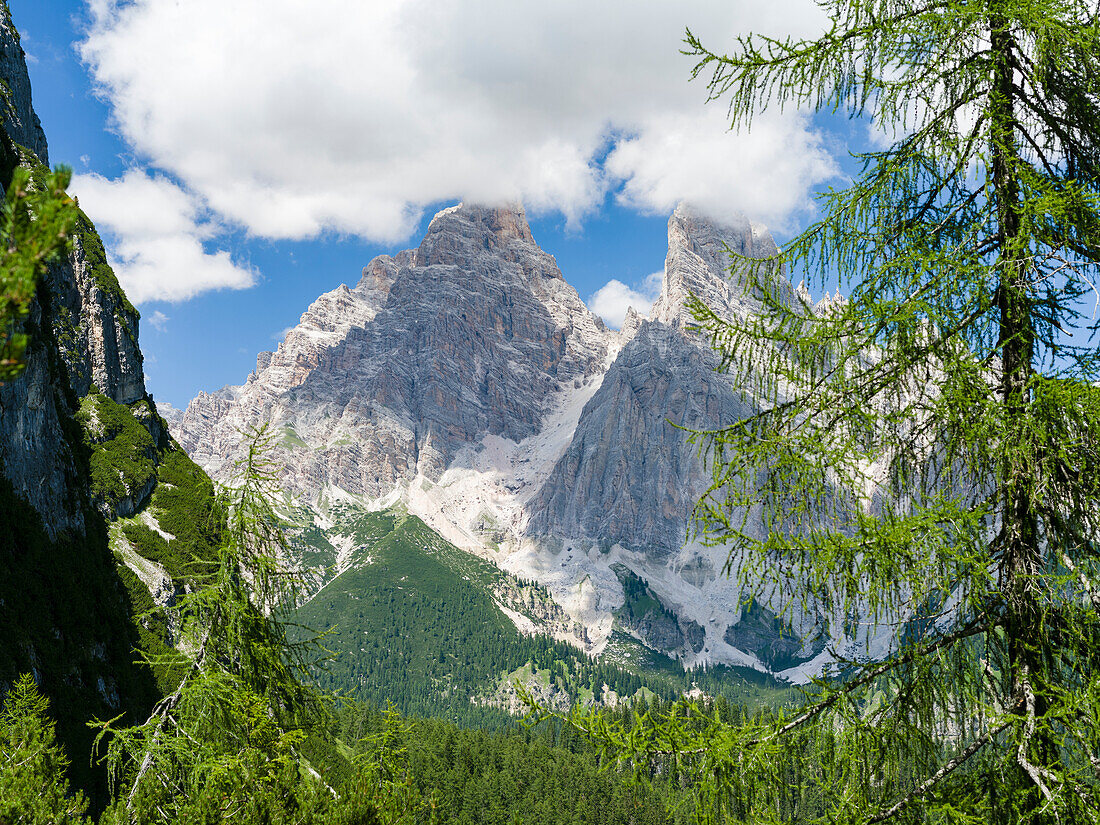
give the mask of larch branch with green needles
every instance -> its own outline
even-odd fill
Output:
[[[815,40],[779,40],[745,34],[723,55],[688,31],[685,52],[698,59],[694,75],[708,79],[711,100],[727,103],[732,127],[748,128],[755,114],[769,107],[838,112],[871,119],[892,144],[857,156],[863,170],[849,187],[821,195],[819,218],[770,260],[737,257],[735,266],[768,311],[747,319],[724,319],[695,299],[697,326],[723,356],[722,368],[737,375],[757,414],[695,436],[712,470],[712,484],[694,512],[700,538],[729,550],[728,572],[739,577],[744,593],[811,617],[834,639],[893,634],[886,658],[837,654],[838,670],[806,692],[805,707],[722,725],[700,705],[648,720],[628,732],[580,718],[573,719],[623,760],[666,760],[695,782],[696,813],[702,822],[1100,822],[1100,617],[1096,595],[1100,414],[1095,338],[1100,229],[1100,24],[1097,7],[1075,0],[947,0],[914,4],[888,0],[824,1],[830,28]],[[823,289],[838,275],[847,298],[820,308],[779,288],[781,272],[795,272]]]

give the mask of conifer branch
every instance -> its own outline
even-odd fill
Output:
[[[870,825],[888,820],[900,813],[910,804],[924,795],[937,784],[968,760],[995,737],[1018,720],[1012,718],[981,735],[955,757],[941,767],[936,773],[929,777],[890,807],[879,812],[870,817],[867,821]]]
[[[174,692],[156,704],[149,718],[142,727],[146,726],[156,718],[157,723],[150,741],[146,746],[145,753],[126,800],[126,809],[131,818],[134,818],[133,804],[145,776],[153,765],[156,751],[166,721],[171,719],[171,714],[180,700],[189,680],[201,669],[205,653],[207,634],[201,643],[198,651],[189,669]]]
[[[964,639],[988,630],[992,627],[974,621],[960,629],[918,649],[912,649],[906,653],[875,667],[854,680],[847,682],[828,697],[767,736],[747,741],[744,747],[752,747],[787,733],[808,722],[834,705],[837,701],[890,671]]]

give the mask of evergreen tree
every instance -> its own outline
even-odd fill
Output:
[[[48,700],[39,693],[30,673],[21,676],[8,692],[0,712],[0,822],[9,825],[53,825],[57,823],[86,823],[87,802],[81,793],[70,794],[65,772],[69,763],[55,736],[55,726],[48,716]]]
[[[408,758],[408,741],[411,734],[411,725],[400,716],[391,703],[382,714],[379,729],[359,739],[358,744],[360,751],[356,757],[357,771],[349,796],[377,800],[379,821],[396,825],[434,825],[441,821],[432,796],[425,796],[415,785]]]
[[[102,722],[100,739],[108,738],[106,758],[120,801],[110,816],[137,822],[308,821],[307,813],[323,808],[331,791],[302,765],[301,747],[312,729],[325,718],[314,694],[300,682],[306,663],[302,660],[310,642],[289,642],[284,615],[295,606],[300,578],[288,568],[283,524],[273,508],[275,472],[267,456],[272,438],[265,428],[253,433],[237,479],[223,499],[227,521],[222,549],[196,589],[182,597],[177,609],[184,630],[179,646],[192,660],[177,688],[157,704],[145,724],[121,729]]]
[[[697,511],[704,537],[730,549],[730,567],[750,592],[795,612],[819,616],[835,638],[891,634],[893,651],[877,662],[848,661],[839,679],[819,685],[799,711],[724,725],[705,708],[654,717],[628,733],[599,719],[580,722],[630,760],[664,754],[696,777],[697,813],[707,821],[1097,822],[1100,818],[1100,595],[1097,558],[1100,421],[1093,296],[1100,250],[1100,31],[1097,8],[1079,0],[825,0],[830,28],[814,41],[741,36],[727,56],[711,51],[689,31],[686,43],[715,100],[727,101],[733,126],[749,127],[753,114],[773,105],[870,116],[894,143],[859,157],[863,171],[849,188],[823,196],[821,217],[771,261],[738,260],[737,273],[769,311],[751,320],[722,319],[694,301],[698,323],[759,402],[759,413],[701,436],[714,481]],[[838,273],[849,298],[815,310],[778,277],[784,267],[826,287]]]

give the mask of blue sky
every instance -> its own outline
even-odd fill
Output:
[[[603,289],[601,309],[613,315],[630,289],[642,301],[665,257],[665,220],[677,200],[689,199],[718,216],[739,209],[785,238],[812,214],[811,195],[839,174],[845,141],[865,134],[865,126],[789,113],[759,119],[750,134],[728,134],[721,105],[704,106],[705,88],[688,80],[692,61],[677,53],[684,26],[714,34],[715,48],[742,28],[811,35],[820,21],[809,2],[679,2],[519,4],[497,0],[235,0],[8,0],[28,55],[35,105],[48,137],[52,164],[68,163],[76,174],[72,190],[100,227],[123,284],[142,312],[141,339],[149,388],[156,398],[183,407],[197,392],[244,381],[260,350],[271,349],[316,296],[344,282],[352,286],[373,256],[416,245],[434,211],[457,201],[519,199],[526,203],[534,235],[586,301]]]

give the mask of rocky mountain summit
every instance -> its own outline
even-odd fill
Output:
[[[180,425],[181,443],[199,463],[218,474],[235,452],[238,427],[263,420],[285,429],[287,471],[283,482],[295,495],[314,500],[329,486],[367,498],[381,497],[420,476],[436,481],[462,448],[490,435],[517,441],[537,433],[545,417],[547,400],[567,386],[580,385],[601,372],[613,336],[566,283],[553,258],[536,246],[521,208],[464,207],[439,213],[418,249],[372,260],[354,289],[343,286],[317,299],[274,353],[260,353],[255,371],[244,386],[197,397],[189,406]]]
[[[196,396],[173,431],[192,457],[214,476],[224,475],[240,448],[239,429],[265,422],[279,429],[283,487],[323,518],[332,503],[350,500],[372,508],[404,506],[456,545],[491,560],[509,572],[543,583],[585,632],[570,639],[598,653],[617,628],[692,665],[713,661],[767,668],[762,633],[730,633],[741,614],[738,591],[721,573],[725,554],[688,540],[689,513],[706,484],[704,468],[684,429],[711,429],[753,412],[755,403],[716,368],[718,357],[690,328],[684,300],[693,293],[726,318],[762,311],[760,301],[747,293],[727,250],[750,257],[771,256],[777,249],[769,233],[739,216],[720,222],[682,204],[670,218],[663,290],[648,319],[632,310],[621,332],[608,330],[564,279],[554,260],[535,243],[521,207],[462,205],[437,213],[419,247],[369,262],[355,288],[341,287],[316,299],[274,353],[261,353],[246,384]],[[796,668],[817,652],[808,646],[783,658]],[[729,639],[760,641],[761,651],[735,647]],[[779,295],[794,297],[794,290],[781,278]]]
[[[754,411],[728,377],[717,372],[719,360],[715,352],[687,329],[693,319],[684,303],[694,294],[723,318],[763,311],[759,302],[745,295],[745,282],[726,276],[732,264],[728,250],[749,257],[768,257],[778,252],[771,236],[739,216],[724,224],[704,217],[686,204],[679,206],[668,222],[669,243],[662,290],[647,320],[635,312],[624,326],[624,344],[583,413],[566,450],[533,500],[527,534],[593,538],[664,558],[684,545],[687,515],[706,487],[695,449],[682,430],[709,430],[737,420]]]

